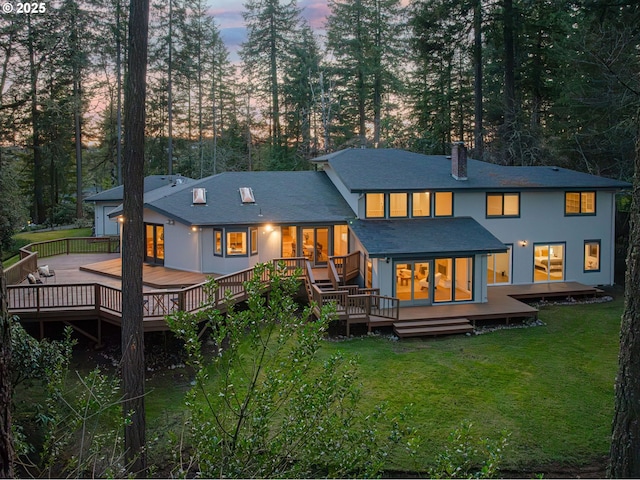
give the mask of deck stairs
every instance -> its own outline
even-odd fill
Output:
[[[421,336],[431,336],[472,333],[474,329],[470,321],[466,318],[449,318],[445,319],[431,319],[408,321],[397,321],[393,323],[393,329],[398,338],[403,338]]]

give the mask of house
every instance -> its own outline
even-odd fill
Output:
[[[123,186],[122,185],[91,195],[83,200],[94,204],[94,231],[95,236],[117,236],[120,232],[120,227],[118,222],[111,221],[108,216],[111,211],[123,203]],[[166,185],[179,184],[192,180],[179,175],[175,176],[159,175],[151,175],[144,178],[144,192],[146,193]]]
[[[430,156],[394,149],[348,149],[315,158],[316,171],[290,172],[227,172],[191,182],[157,188],[145,194],[146,261],[181,270],[221,274],[234,272],[274,258],[305,256],[315,268],[327,265],[331,257],[360,252],[360,285],[379,289],[382,295],[397,297],[403,306],[487,301],[487,288],[493,285],[575,281],[590,285],[611,285],[614,280],[614,231],[615,193],[631,184],[557,167],[517,167],[496,165],[468,158],[463,144],[454,144],[452,157]],[[121,209],[115,209],[110,217],[121,216]]]

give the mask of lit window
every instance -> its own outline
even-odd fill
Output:
[[[258,229],[256,228],[250,228],[251,248],[251,255],[256,255],[258,252]]]
[[[519,216],[520,197],[519,193],[487,193],[486,197],[487,217],[515,217]]]
[[[435,216],[453,216],[453,192],[435,192],[434,199],[434,210]]]
[[[385,197],[384,193],[368,193],[365,198],[366,206],[366,218],[385,218]]]
[[[594,215],[596,210],[595,201],[595,192],[591,191],[592,192],[565,192],[565,215]]]
[[[407,193],[390,193],[389,197],[390,209],[390,217],[408,217],[408,197]]]
[[[247,254],[247,236],[246,232],[242,231],[243,232],[227,232],[227,236],[226,251],[228,256],[245,255]]]
[[[222,239],[222,230],[214,230],[214,255],[216,255],[220,256],[223,254]]]
[[[412,217],[427,217],[431,215],[430,208],[430,192],[416,192],[412,194]]]
[[[585,241],[584,246],[584,271],[600,271],[600,240],[593,240],[591,241]]]

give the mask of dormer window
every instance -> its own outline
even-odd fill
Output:
[[[251,203],[255,203],[255,198],[251,187],[240,187],[239,192],[240,192],[241,200],[243,204]]]
[[[192,190],[193,198],[193,204],[206,204],[206,189],[204,188],[195,188]]]

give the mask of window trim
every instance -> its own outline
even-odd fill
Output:
[[[521,214],[521,197],[520,192],[487,192],[485,196],[485,218],[520,218]],[[513,196],[517,196],[517,206],[518,214],[505,214],[505,195]],[[502,201],[501,202],[501,214],[489,214],[489,197],[500,197]]]
[[[213,231],[213,252],[214,256],[221,257],[225,256],[224,255],[225,248],[224,247],[224,230],[219,228],[214,228]],[[216,235],[219,234],[220,236],[220,248],[219,251],[216,247]]]
[[[384,196],[388,196],[389,212],[389,218],[409,218],[409,192],[391,192]],[[392,195],[405,195],[405,215],[392,215],[391,207],[392,203],[391,198]]]
[[[601,239],[588,239],[584,240],[583,247],[583,273],[596,273],[601,271],[601,266],[600,268],[602,262],[601,258],[602,248],[601,243],[602,245]],[[586,251],[587,245],[598,245],[598,256],[597,260],[598,262],[598,269],[586,269]]]
[[[387,195],[383,192],[366,192],[365,195],[365,218],[370,219],[382,219],[387,218]],[[381,216],[370,216],[368,210],[369,195],[382,195],[383,200],[383,204],[382,208],[383,208]]]
[[[249,241],[247,229],[225,229],[225,240],[226,238],[225,247],[225,257],[233,258],[242,257],[248,257],[249,247],[248,243]],[[233,233],[244,233],[244,239],[245,247],[244,252],[238,253],[233,253],[229,251],[229,246],[230,244],[228,236]]]
[[[597,213],[597,192],[594,190],[573,190],[569,191],[564,191],[564,216],[595,216]],[[579,211],[576,213],[567,211],[567,195],[570,194],[576,194],[576,192],[579,196]],[[583,212],[583,208],[582,195],[587,193],[593,194],[593,212]]]
[[[411,218],[428,218],[432,217],[432,204],[434,196],[432,191],[428,190],[417,192],[411,192],[410,199],[410,210]],[[415,215],[415,206],[416,205],[415,200],[416,195],[421,195],[426,193],[428,196],[428,212],[423,215]]]
[[[258,228],[256,227],[250,227],[249,230],[249,236],[250,256],[254,256],[258,254]]]
[[[454,217],[454,191],[442,190],[444,191],[433,191],[433,217],[436,218],[436,217],[443,218]],[[451,213],[446,215],[437,215],[437,199],[438,195],[443,193],[451,193]]]

